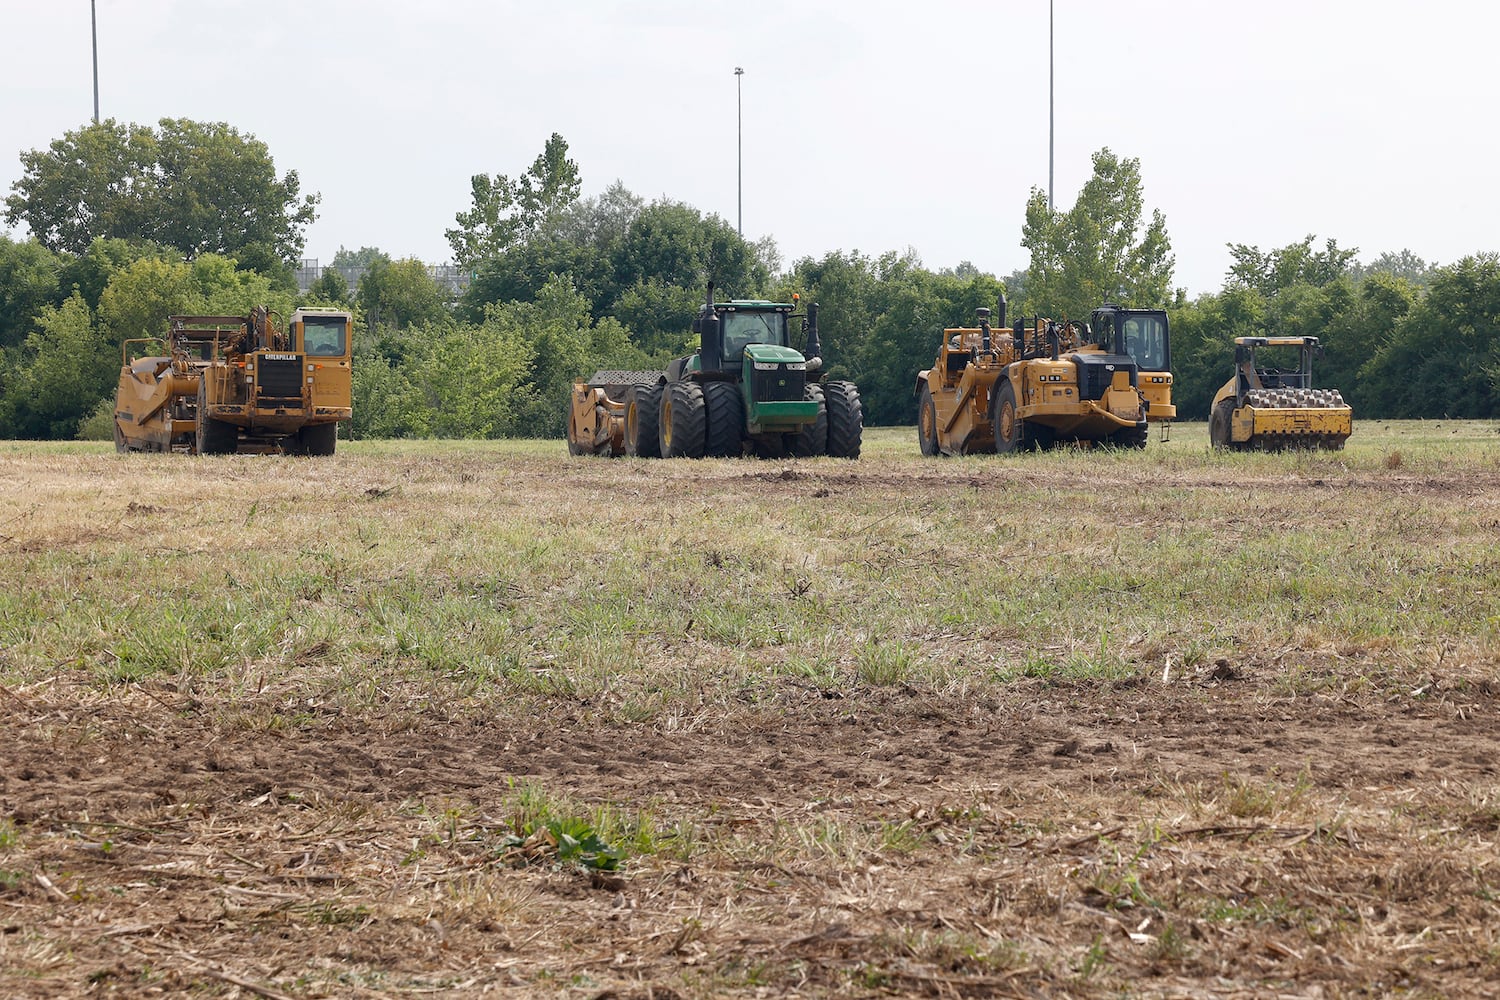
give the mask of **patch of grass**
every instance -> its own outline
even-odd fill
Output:
[[[856,672],[859,679],[864,683],[877,686],[890,686],[906,682],[913,673],[914,659],[912,654],[903,644],[872,640],[864,642],[857,651]]]

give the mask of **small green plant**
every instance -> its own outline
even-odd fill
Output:
[[[1085,980],[1108,968],[1108,950],[1101,935],[1096,936],[1085,953],[1079,967],[1079,976]]]
[[[913,661],[910,652],[900,643],[891,644],[868,640],[858,651],[857,672],[861,681],[876,686],[891,686],[907,680],[912,671]]]

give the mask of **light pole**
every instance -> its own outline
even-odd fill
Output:
[[[737,186],[738,208],[737,231],[738,235],[743,236],[743,155],[742,132],[742,77],[744,73],[743,68],[736,66],[734,72],[736,77],[737,99],[737,159],[738,171]]]
[[[1055,144],[1055,102],[1054,98],[1055,84],[1054,52],[1055,21],[1053,12],[1054,0],[1049,0],[1049,164],[1048,209],[1050,214],[1053,210],[1054,154]]]
[[[94,107],[93,121],[96,126],[99,122],[99,97],[98,74],[97,43],[97,29],[96,0],[91,0],[91,28],[93,48],[93,85]]]

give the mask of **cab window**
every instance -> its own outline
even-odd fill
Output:
[[[1141,370],[1152,371],[1166,371],[1169,366],[1169,361],[1166,328],[1159,316],[1132,316],[1123,319],[1123,329],[1126,352],[1134,359]]]
[[[343,317],[305,317],[303,321],[303,349],[309,356],[342,356],[346,350],[346,323]]]
[[[754,313],[750,312],[729,312],[724,315],[722,325],[723,349],[722,356],[725,363],[733,364],[742,360],[744,348],[749,344],[770,344],[786,346],[786,320],[784,314],[777,312]]]

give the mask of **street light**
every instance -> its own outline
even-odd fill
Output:
[[[1054,52],[1055,22],[1053,10],[1054,6],[1053,0],[1049,0],[1049,173],[1048,196],[1048,212],[1052,213],[1053,207],[1054,153],[1055,145],[1055,100],[1054,96],[1055,86]]]
[[[739,236],[743,237],[743,156],[742,133],[742,91],[741,82],[744,72],[743,68],[736,66],[734,72],[736,76],[737,98],[737,145],[738,179],[737,193],[738,197],[738,212],[737,231]]]

